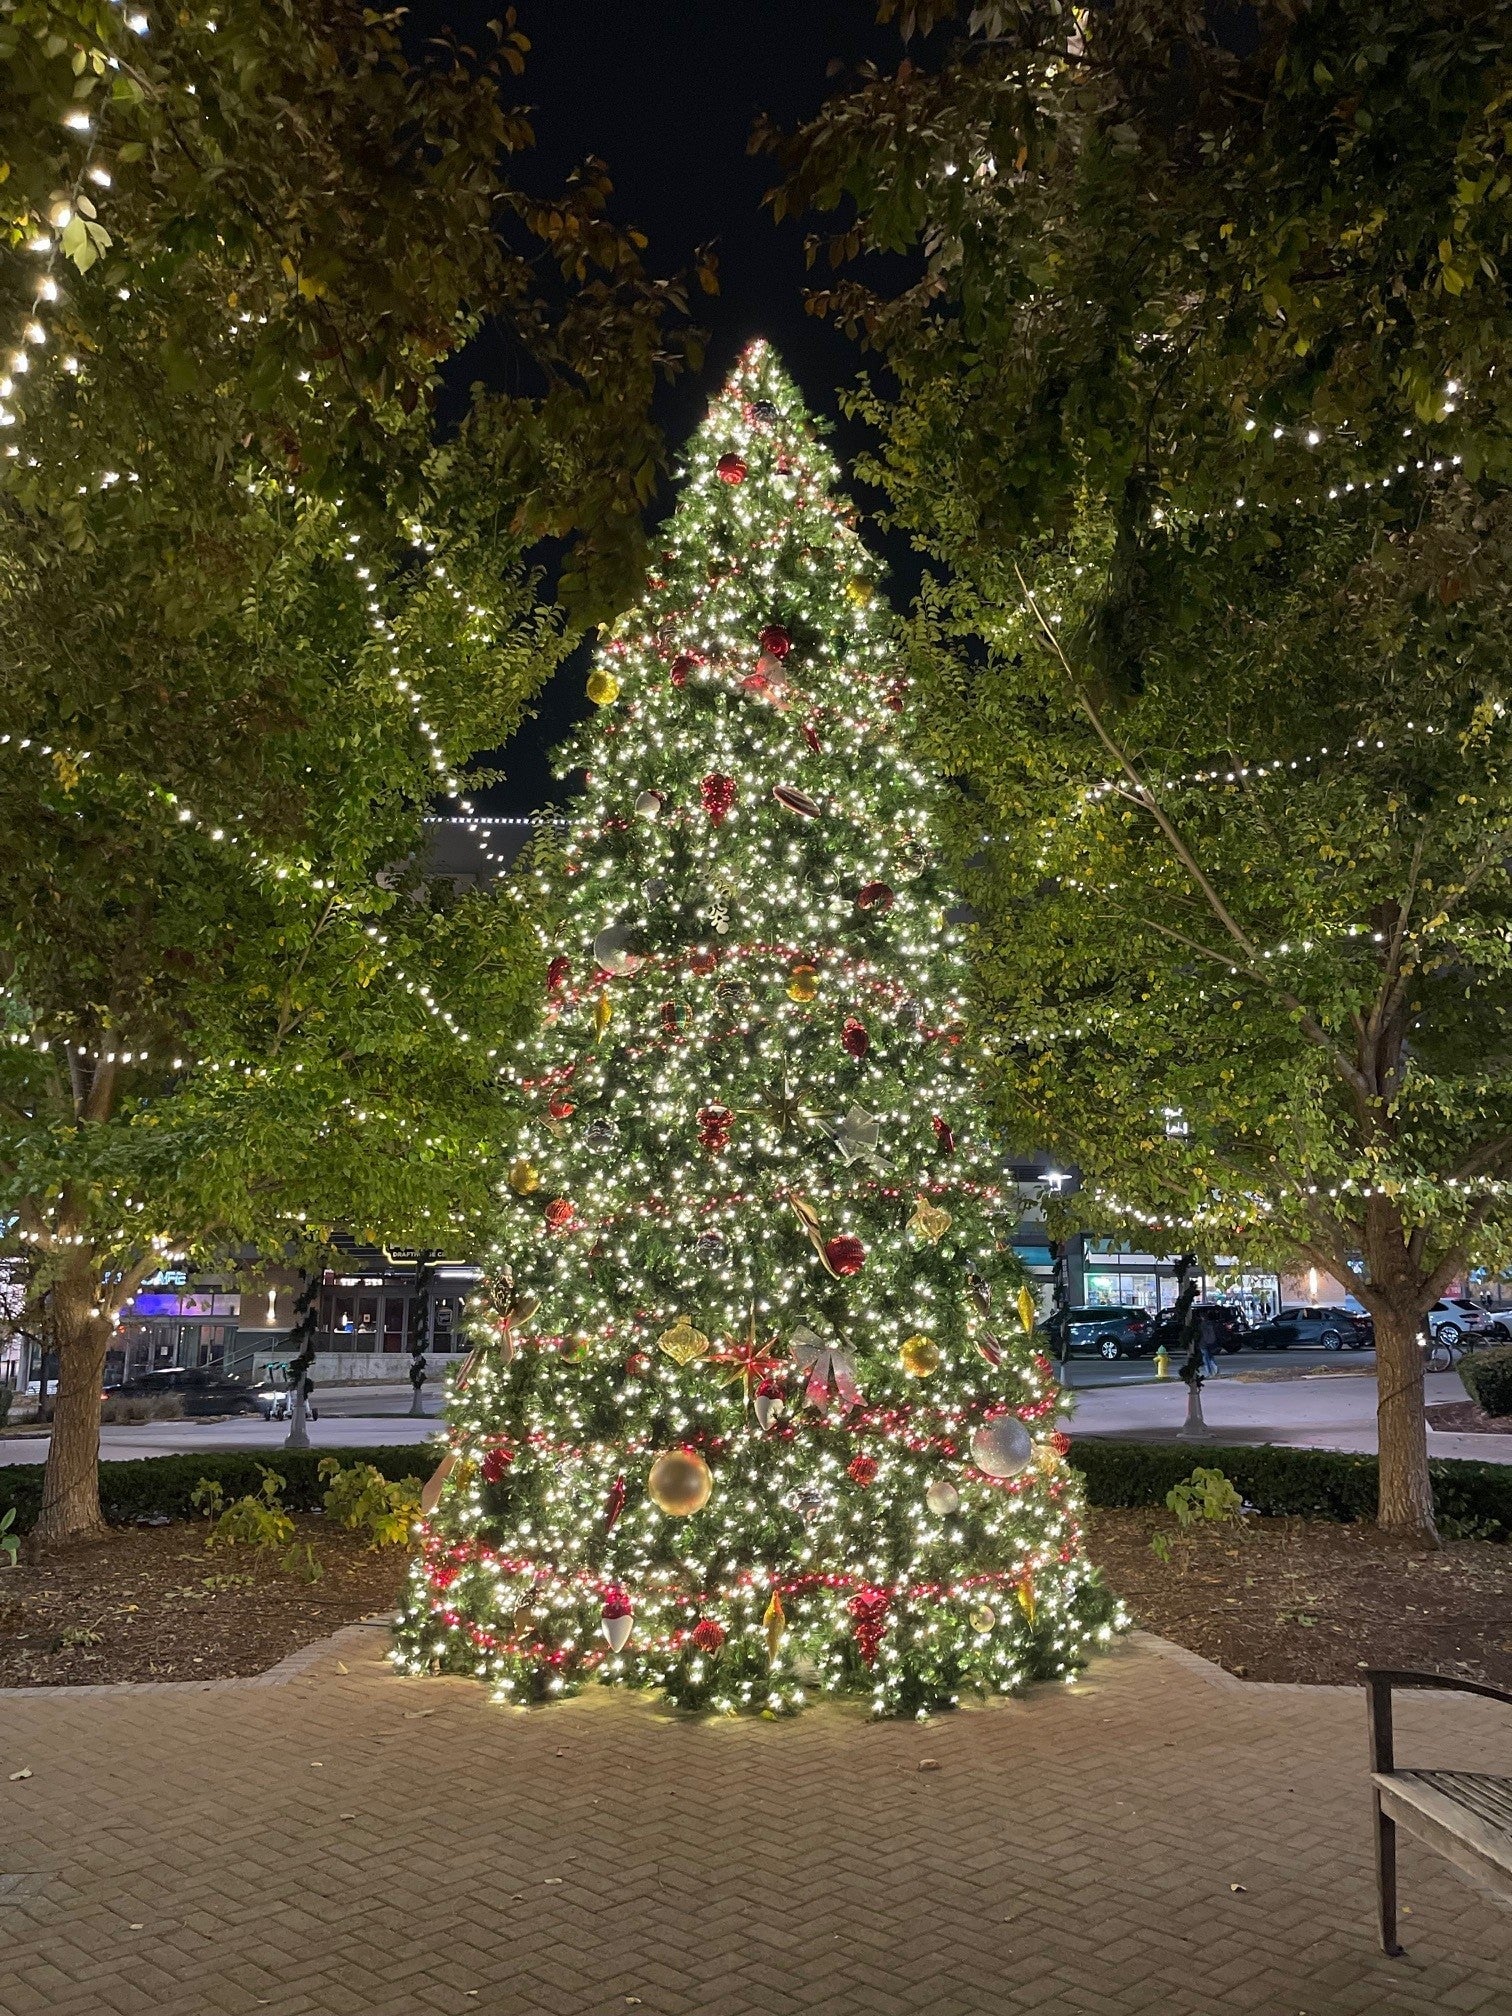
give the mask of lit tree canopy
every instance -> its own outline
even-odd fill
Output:
[[[799,398],[765,344],[749,349],[690,446],[681,498],[640,604],[615,626],[588,681],[602,712],[567,759],[586,773],[562,861],[541,879],[558,921],[541,954],[546,1016],[514,1066],[529,1118],[500,1190],[508,1205],[479,1353],[452,1395],[450,1474],[418,1562],[400,1656],[485,1675],[507,1701],[552,1694],[585,1680],[657,1683],[684,1706],[791,1709],[816,1690],[864,1692],[879,1712],[908,1711],[1070,1670],[1109,1611],[1083,1559],[1049,1367],[1032,1340],[1033,1301],[1008,1241],[1018,1210],[962,1048],[962,947],[932,828],[941,788],[902,746],[900,723],[913,703],[898,668],[895,628]]]
[[[43,1327],[60,1349],[60,1391],[41,1532],[50,1538],[98,1521],[93,1475],[101,1367],[114,1311],[167,1247],[205,1255],[236,1241],[318,1243],[331,1226],[447,1244],[477,1224],[505,1113],[491,1053],[515,1025],[528,931],[516,896],[488,891],[458,900],[423,875],[422,819],[432,797],[466,792],[475,756],[502,743],[572,639],[524,557],[545,532],[571,541],[564,579],[578,604],[609,595],[639,550],[638,508],[656,468],[647,402],[655,373],[679,361],[678,292],[644,275],[633,238],[608,221],[596,168],[554,202],[526,202],[504,172],[531,135],[508,95],[526,43],[508,20],[484,57],[439,45],[408,63],[392,20],[341,2],[233,0],[200,19],[22,0],[0,20],[0,213],[10,242],[0,296],[0,658],[0,977],[7,1044],[0,1056],[0,1201],[32,1256]],[[476,397],[461,426],[439,441],[432,422],[443,366],[487,325],[530,372],[534,396]]]
[[[1402,1529],[1432,1530],[1416,1334],[1424,1310],[1465,1266],[1504,1255],[1509,1214],[1507,659],[1512,330],[1500,268],[1512,212],[1505,137],[1509,11],[1504,5],[1273,8],[1227,22],[1174,0],[1100,10],[981,6],[968,34],[840,95],[787,150],[783,205],[853,206],[833,250],[915,249],[911,283],[888,298],[846,278],[815,299],[882,352],[894,393],[866,384],[857,401],[882,430],[872,473],[934,561],[913,632],[926,751],[965,781],[958,838],[977,849],[979,1012],[1003,1060],[1000,1109],[1011,1124],[1082,1164],[1094,1217],[1170,1245],[1315,1263],[1351,1279],[1375,1317],[1381,1365],[1382,1517]]]

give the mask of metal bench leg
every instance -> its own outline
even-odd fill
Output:
[[[1379,1792],[1374,1794],[1374,1823],[1380,1942],[1384,1952],[1391,1957],[1400,1956],[1403,1950],[1397,1938],[1396,1823],[1384,1813]]]

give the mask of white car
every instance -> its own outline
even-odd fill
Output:
[[[1444,1298],[1434,1304],[1425,1317],[1425,1326],[1433,1340],[1456,1348],[1469,1337],[1478,1337],[1487,1331],[1493,1321],[1487,1311],[1478,1304],[1464,1298]]]

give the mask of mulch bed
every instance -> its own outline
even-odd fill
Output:
[[[397,1607],[409,1557],[402,1547],[371,1551],[363,1538],[329,1526],[318,1514],[296,1517],[299,1547],[311,1543],[324,1574],[313,1584],[280,1568],[278,1555],[242,1546],[205,1549],[203,1526],[185,1523],[129,1528],[0,1571],[0,1686],[91,1685],[123,1681],[190,1681],[256,1675],[297,1650],[349,1624]]]
[[[1512,1416],[1493,1416],[1485,1414],[1476,1402],[1467,1399],[1457,1402],[1428,1404],[1424,1410],[1431,1427],[1439,1432],[1501,1434],[1512,1434]]]
[[[1163,1509],[1093,1509],[1088,1515],[1089,1552],[1138,1623],[1250,1680],[1354,1685],[1363,1665],[1429,1669],[1512,1687],[1512,1547],[1484,1541],[1456,1541],[1426,1553],[1380,1535],[1374,1527],[1286,1517],[1248,1518],[1240,1531],[1216,1526],[1180,1538],[1173,1516]],[[1172,1535],[1172,1559],[1163,1565],[1149,1545],[1157,1531]]]

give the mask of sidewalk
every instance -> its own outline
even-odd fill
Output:
[[[1292,1379],[1224,1373],[1203,1383],[1202,1410],[1214,1443],[1267,1443],[1377,1453],[1376,1382],[1372,1371],[1355,1374],[1329,1370]],[[1186,1418],[1187,1388],[1178,1378],[1158,1383],[1090,1388],[1078,1391],[1074,1408],[1059,1425],[1075,1435],[1113,1435],[1146,1440],[1172,1440]],[[1512,1436],[1440,1432],[1429,1428],[1429,1456],[1512,1463]],[[1466,1393],[1456,1373],[1439,1373],[1425,1378],[1425,1398],[1428,1403],[1462,1401]]]
[[[1512,1918],[1438,1859],[1403,1843],[1406,1960],[1387,1961],[1373,1945],[1363,1706],[1356,1691],[1246,1685],[1152,1640],[1126,1642],[1077,1683],[920,1725],[868,1723],[856,1709],[823,1707],[785,1723],[682,1721],[638,1699],[598,1694],[532,1713],[494,1709],[470,1682],[398,1680],[382,1661],[383,1631],[358,1626],[281,1680],[171,1688],[13,1693],[0,1700],[0,2011],[5,2016],[409,2016],[426,2011],[522,2016],[965,2016],[1038,2011],[1058,2016],[1505,2016],[1512,2007]],[[1492,1704],[1419,1697],[1400,1707],[1399,1753],[1443,1764],[1512,1769],[1512,1717]]]

